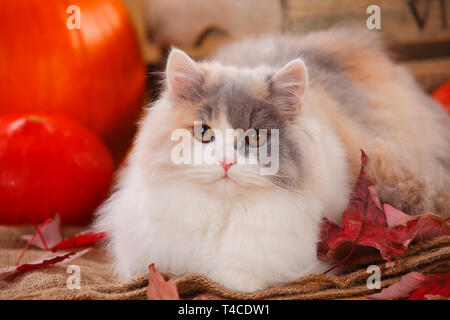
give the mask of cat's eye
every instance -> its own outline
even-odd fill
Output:
[[[251,147],[259,147],[265,144],[267,140],[267,130],[253,130],[250,134],[246,136],[248,143]]]
[[[215,137],[214,135],[214,131],[208,126],[207,125],[203,125],[201,126],[194,126],[193,130],[194,136],[197,140],[204,143],[208,143],[214,141]]]

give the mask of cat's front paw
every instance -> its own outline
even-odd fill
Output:
[[[259,279],[251,274],[237,270],[226,269],[222,269],[213,272],[208,275],[211,279],[219,283],[228,289],[238,291],[244,292],[248,293],[267,288],[267,285],[263,279]]]

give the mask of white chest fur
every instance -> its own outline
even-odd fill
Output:
[[[149,264],[154,263],[160,270],[178,274],[193,272],[205,274],[231,288],[246,291],[250,291],[293,279],[305,273],[322,271],[322,267],[316,257],[316,246],[319,236],[319,227],[322,209],[318,199],[304,195],[292,195],[286,192],[262,191],[238,200],[231,201],[214,199],[191,185],[156,185],[140,189],[136,183],[132,186],[121,189],[105,208],[109,211],[110,218],[105,226],[112,234],[110,248],[115,259],[118,273],[124,279],[135,277],[145,273]]]

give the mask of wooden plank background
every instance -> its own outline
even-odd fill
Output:
[[[144,6],[143,0],[122,0],[129,12],[133,22],[141,48],[141,52],[144,60],[145,61],[150,64],[158,63],[162,58],[161,48],[159,46],[148,41],[146,34],[146,28]]]
[[[424,88],[431,91],[444,82],[450,79],[450,0],[281,0],[281,11],[272,14],[282,14],[284,21],[282,29],[289,32],[300,33],[327,28],[333,25],[347,25],[366,26],[366,19],[370,16],[366,12],[368,6],[375,4],[379,5],[381,9],[381,30],[373,30],[381,33],[396,54],[397,59],[410,69]],[[122,0],[128,8],[136,28],[144,59],[151,66],[151,70],[158,70],[163,63],[167,50],[149,41],[146,36],[145,11],[143,0]],[[225,33],[211,33],[200,45],[179,47],[196,59],[200,59],[218,47],[233,39]],[[208,6],[213,5],[213,0],[205,0],[205,15],[208,10]],[[412,6],[414,7],[420,21],[414,16]],[[426,14],[427,2],[429,7]]]
[[[381,33],[388,42],[398,45],[437,42],[450,42],[450,0],[342,0],[283,0],[283,8],[287,22],[284,27],[286,31],[301,32],[306,32],[330,27],[334,25],[353,25],[361,27],[366,27],[366,21],[369,16],[366,11],[369,6],[375,4],[381,8]]]

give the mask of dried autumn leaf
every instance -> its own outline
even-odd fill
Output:
[[[411,272],[401,277],[400,281],[386,288],[382,289],[382,291],[378,293],[367,296],[372,299],[387,300],[392,299],[407,298],[412,290],[419,288],[427,282],[427,276],[417,272]]]
[[[356,246],[370,246],[379,250],[383,256],[389,259],[393,253],[399,253],[404,252],[402,246],[396,246],[391,243],[388,236],[389,232],[386,228],[387,222],[379,200],[376,194],[376,190],[374,185],[367,176],[367,167],[368,159],[366,154],[361,150],[362,154],[361,159],[361,168],[358,180],[353,191],[350,203],[343,215],[343,229],[328,221],[323,224],[324,231],[321,233],[327,235],[319,246],[320,255],[322,259],[333,259],[339,250],[340,255],[344,255],[346,251],[352,252]]]
[[[55,236],[54,233],[59,234],[59,218],[58,216],[54,218],[49,217],[44,223],[39,226],[37,226],[34,234],[29,236],[25,236],[25,240],[27,240],[27,244],[22,251],[16,263],[16,266],[19,266],[22,259],[24,255],[28,249],[30,245],[34,245],[45,250],[49,249],[48,248],[47,243],[42,234],[42,231],[50,225],[49,229],[46,232],[46,234],[49,234],[50,240],[54,240],[54,241],[58,240],[58,236]]]
[[[418,231],[414,240],[426,241],[427,240],[432,239],[439,236],[446,235],[450,235],[450,224],[440,216],[432,213],[424,213],[416,217],[419,222]]]
[[[100,233],[96,233],[88,231],[79,234],[73,237],[63,240],[56,244],[52,247],[52,251],[63,250],[78,248],[82,247],[91,246],[102,240],[106,238],[106,233],[102,232]]]
[[[64,239],[63,238],[61,232],[61,220],[59,215],[57,215],[47,223],[43,223],[40,227],[37,228],[36,234],[32,235],[23,235],[22,238],[24,240],[29,241],[29,244],[44,250],[51,248]]]
[[[40,258],[32,262],[20,265],[21,266],[9,266],[0,268],[0,279],[4,279],[9,280],[24,272],[30,271],[38,269],[47,267],[58,263],[71,261],[87,253],[91,249],[89,248],[78,252],[70,252],[56,253],[50,252],[46,254]]]
[[[400,226],[406,226],[413,221],[417,221],[414,225],[413,223],[414,228],[410,228],[409,232],[414,235],[413,240],[425,241],[443,235],[450,235],[450,226],[448,222],[438,215],[426,212],[415,216],[411,216],[385,203],[383,206],[388,222],[388,226],[393,228],[394,230]]]
[[[368,158],[362,150],[360,175],[353,191],[350,203],[343,215],[343,227],[341,228],[325,219],[322,225],[322,240],[318,248],[318,254],[321,259],[326,260],[338,259],[345,256],[341,263],[347,259],[354,252],[357,247],[371,247],[376,248],[384,259],[391,261],[393,256],[404,253],[413,240],[426,240],[437,236],[450,234],[450,228],[448,223],[438,216],[430,213],[426,213],[415,216],[410,216],[386,204],[382,205],[378,197],[375,186],[369,179],[366,172]]]
[[[99,233],[92,232],[91,230],[86,230],[70,238],[63,239],[61,231],[61,220],[58,214],[47,222],[44,222],[41,226],[37,227],[36,233],[32,235],[25,235],[21,238],[29,242],[26,246],[32,245],[41,249],[46,250],[50,249],[53,251],[70,249],[91,246],[102,240],[106,237],[106,233],[101,232]]]
[[[401,277],[401,280],[384,289],[381,292],[368,296],[370,299],[387,300],[407,298],[411,300],[427,300],[427,295],[430,298],[448,299],[450,296],[450,274],[423,274],[416,272],[411,272]]]
[[[150,300],[180,300],[180,298],[176,286],[175,282],[171,279],[167,281],[164,278],[155,268],[154,264],[149,265],[149,275],[148,282],[147,299]]]
[[[432,274],[428,275],[430,281],[420,288],[414,290],[409,294],[408,300],[450,300],[450,272],[445,274]]]
[[[388,204],[384,204],[383,207],[386,217],[388,226],[395,226],[403,223],[411,218],[411,216],[407,214],[402,211],[395,208]]]

